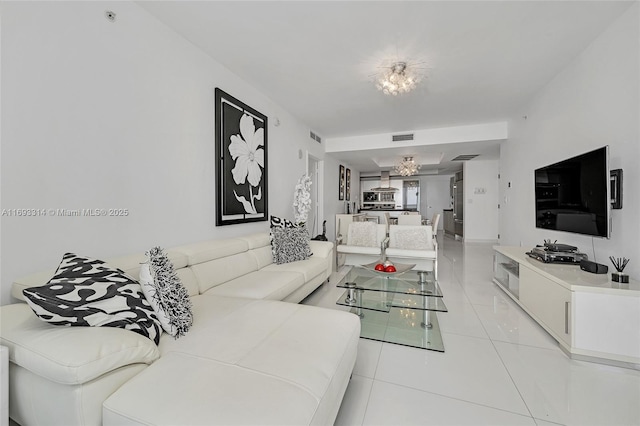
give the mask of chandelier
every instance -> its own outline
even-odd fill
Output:
[[[411,176],[417,174],[420,168],[420,165],[414,162],[413,157],[404,157],[403,160],[398,163],[395,167],[395,172],[402,176]]]
[[[376,75],[375,79],[376,87],[384,93],[395,96],[402,93],[406,93],[414,89],[417,83],[421,81],[422,77],[421,68],[417,68],[415,65],[411,65],[406,62],[394,62],[389,66],[381,73]]]

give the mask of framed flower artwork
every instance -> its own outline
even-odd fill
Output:
[[[215,92],[215,130],[216,210],[216,226],[268,220],[267,173],[267,117],[216,87]]]
[[[345,197],[346,201],[350,201],[351,189],[351,170],[348,168],[346,168],[346,176],[345,180],[346,182]]]

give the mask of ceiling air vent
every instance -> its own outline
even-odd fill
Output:
[[[318,142],[319,143],[323,142],[322,141],[321,137],[313,132],[314,131],[310,131],[310,138]]]
[[[478,154],[469,154],[465,155],[460,155],[452,159],[451,161],[467,161],[472,159],[478,156]]]
[[[397,135],[392,135],[392,140],[393,142],[406,141],[413,141],[414,139],[414,134],[401,134]]]

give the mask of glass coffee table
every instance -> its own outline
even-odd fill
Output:
[[[351,306],[351,312],[359,316],[361,320],[361,338],[435,351],[444,352],[444,347],[438,322],[436,312],[447,312],[440,289],[432,271],[427,272],[411,270],[401,271],[414,265],[395,265],[401,272],[390,274],[372,270],[371,265],[355,266],[336,286],[346,290],[336,303],[343,306]]]

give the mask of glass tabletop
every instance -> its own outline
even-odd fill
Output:
[[[432,271],[421,272],[424,282],[419,282],[420,275],[417,271],[412,270],[400,275],[384,275],[384,273],[371,271],[360,267],[353,267],[351,271],[338,283],[337,287],[344,288],[349,288],[354,286],[368,291],[372,291],[436,297],[442,298],[443,296]]]
[[[424,327],[424,320],[423,315],[426,313],[413,310],[395,309],[388,313],[373,311],[366,311],[361,318],[361,337],[367,339],[441,352],[445,351],[437,317],[433,313],[429,318],[430,328]],[[354,308],[352,312],[356,313]]]
[[[389,312],[391,308],[401,308],[409,310],[426,311],[449,312],[441,297],[432,297],[420,295],[386,292],[379,291],[371,292],[357,288],[353,291],[357,293],[353,299],[349,299],[349,290],[345,291],[343,295],[337,300],[336,304],[344,306],[360,307],[361,309],[373,310],[381,312]]]

